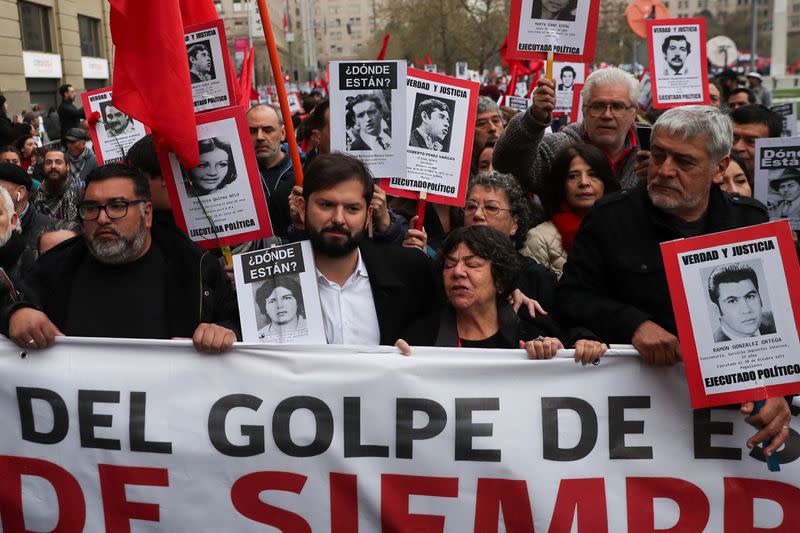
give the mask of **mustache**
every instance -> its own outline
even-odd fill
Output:
[[[117,237],[121,238],[122,234],[115,228],[109,224],[98,228],[93,232],[93,237],[97,237],[101,232],[108,232],[112,233]]]
[[[344,226],[339,225],[335,226],[331,226],[323,229],[319,233],[339,233],[344,234],[348,236],[352,236],[350,230]]]

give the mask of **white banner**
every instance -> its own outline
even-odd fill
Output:
[[[794,432],[782,455],[782,472],[773,473],[744,446],[754,431],[736,410],[691,411],[682,367],[652,368],[631,357],[607,357],[597,366],[579,367],[568,359],[529,362],[519,351],[436,349],[417,349],[412,357],[402,357],[389,348],[344,346],[270,348],[241,346],[222,356],[199,355],[186,341],[164,342],[67,339],[23,359],[10,343],[0,342],[0,531],[117,532],[425,532],[496,532],[753,531],[800,531],[800,437]]]

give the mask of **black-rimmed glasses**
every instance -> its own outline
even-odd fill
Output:
[[[109,219],[114,220],[122,218],[127,215],[129,206],[147,202],[147,200],[139,199],[135,200],[114,200],[106,204],[88,203],[83,203],[78,206],[78,214],[82,221],[93,221],[98,219],[101,209],[104,210]]]
[[[594,102],[585,106],[591,116],[598,117],[604,114],[609,109],[612,115],[617,118],[624,116],[628,110],[634,107],[633,105],[629,105],[619,102],[614,102],[610,103],[604,102]]]

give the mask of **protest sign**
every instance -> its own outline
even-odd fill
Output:
[[[782,130],[781,137],[790,137],[797,136],[797,102],[789,102],[771,106],[770,109],[780,115],[782,120]]]
[[[89,120],[89,132],[93,145],[93,149],[99,165],[122,162],[129,148],[138,140],[151,132],[145,125],[124,113],[114,106],[112,102],[112,87],[107,87],[97,90],[84,92],[81,96],[86,116],[90,117],[92,113],[96,112],[100,114],[100,119],[96,122]]]
[[[756,139],[755,151],[754,197],[767,206],[769,214],[771,220],[789,219],[792,229],[800,230],[800,137],[784,137],[780,138],[764,138]]]
[[[331,95],[330,108],[331,150],[344,152],[363,161],[376,177],[405,177],[406,161],[406,143],[404,138],[406,130],[406,61],[365,61],[353,62],[329,62]]]
[[[523,97],[514,96],[510,96],[506,95],[504,105],[513,109],[523,112],[529,108],[532,104],[531,99]]]
[[[583,84],[576,84],[573,91],[572,99],[571,112],[569,113],[570,123],[583,122],[583,113],[582,96]]]
[[[554,52],[554,60],[587,63],[593,63],[596,44],[597,27],[599,16],[599,0],[558,0],[554,2],[547,0],[511,0],[508,57],[515,59],[547,59],[547,52]]]
[[[418,198],[420,192],[428,192],[427,201],[459,206],[464,205],[471,161],[473,138],[479,86],[473,82],[414,69],[408,69],[406,99],[410,117],[404,137],[407,148],[407,169],[403,176],[381,180],[381,187],[389,194],[409,198]]]
[[[800,343],[797,332],[800,321],[800,270],[789,226],[784,221],[765,224],[665,243],[661,246],[693,407],[708,407],[800,393]]]
[[[437,73],[438,69],[436,64],[425,64],[424,67],[424,71],[432,73]]]
[[[572,111],[573,99],[573,93],[576,85],[582,86],[585,80],[586,74],[586,65],[579,63],[573,63],[555,62],[553,70],[555,76],[554,78],[556,85],[556,104],[552,114],[557,115],[568,114]]]
[[[755,431],[736,410],[690,410],[682,368],[652,368],[631,357],[604,357],[599,366],[577,367],[571,360],[529,361],[520,350],[417,349],[412,357],[402,357],[389,347],[238,347],[219,357],[199,356],[187,341],[136,341],[60,338],[55,346],[22,360],[17,347],[0,341],[0,414],[5,428],[0,434],[0,514],[4,531],[115,532],[119,531],[256,533],[261,531],[360,533],[414,531],[453,533],[721,531],[800,531],[800,435],[793,429],[781,455],[781,472],[768,472],[758,450],[749,451],[744,443]]]
[[[316,277],[316,272],[310,241],[303,241],[234,256],[234,270],[242,331],[242,337],[245,342],[257,342],[273,344],[326,344],[326,340]]]
[[[705,19],[701,18],[679,19],[647,20],[650,69],[652,84],[652,106],[657,109],[664,109],[689,104],[710,104],[707,69]]]
[[[305,112],[302,106],[302,101],[300,93],[296,92],[287,93],[287,99],[291,115],[292,114]]]
[[[195,112],[205,111],[234,105],[233,71],[231,65],[223,23],[222,19],[218,19],[204,23],[185,27],[185,38]]]
[[[227,246],[272,236],[272,231],[265,198],[248,128],[242,107],[234,106],[197,115],[197,129],[200,157],[200,166],[187,170],[182,167],[174,153],[159,151],[159,161],[167,186],[176,221],[192,240],[207,248]]]
[[[461,79],[469,79],[468,64],[467,62],[457,62],[455,65],[455,77]]]

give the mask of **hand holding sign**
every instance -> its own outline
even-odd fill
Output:
[[[784,444],[790,435],[789,426],[791,419],[791,412],[786,401],[783,397],[767,398],[760,410],[755,414],[751,414],[754,410],[755,402],[743,402],[740,411],[744,414],[751,415],[746,418],[746,422],[761,430],[747,441],[748,448],[752,448],[771,438],[771,442],[763,450],[765,457],[769,457]]]
[[[552,112],[556,104],[555,81],[543,77],[539,80],[537,89],[534,93],[533,98],[533,104],[531,112],[537,121],[545,123],[549,120]]]

